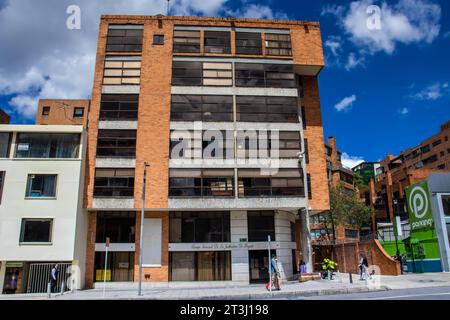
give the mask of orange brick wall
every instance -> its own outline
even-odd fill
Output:
[[[58,99],[39,99],[38,109],[35,122],[40,125],[82,125],[86,126],[87,120],[88,118],[89,100],[80,100]],[[84,117],[73,117],[75,107],[84,107]],[[44,106],[50,107],[50,113],[46,116],[42,115],[42,110]]]
[[[1,109],[0,110],[0,124],[9,124],[10,122],[10,116],[5,112]]]

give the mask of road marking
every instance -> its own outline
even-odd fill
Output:
[[[358,300],[376,300],[395,299],[412,297],[418,297],[433,296],[450,295],[450,292],[445,292],[447,293],[439,293],[421,294],[409,295],[397,296],[383,297],[373,298],[359,299],[355,299]]]

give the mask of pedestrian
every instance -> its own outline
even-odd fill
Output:
[[[300,266],[300,272],[303,273],[307,273],[307,268],[306,263],[302,260],[301,259]]]
[[[57,284],[59,273],[59,268],[58,264],[55,264],[51,271],[51,292],[55,292],[56,287],[57,289]]]
[[[277,290],[280,290],[279,277],[279,270],[277,264],[277,259],[275,255],[272,255],[272,259],[270,261],[269,266],[271,274],[271,278],[272,277],[267,284],[266,287],[267,290],[270,290],[270,287],[274,287],[276,291]]]
[[[361,253],[360,256],[360,261],[359,265],[360,271],[360,280],[364,280],[367,275],[368,261],[365,255],[366,254]]]

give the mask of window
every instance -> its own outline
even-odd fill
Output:
[[[203,86],[232,86],[232,67],[231,63],[211,63],[203,62]]]
[[[182,61],[173,61],[172,66],[172,85],[200,86],[202,85],[202,62]]]
[[[251,32],[235,32],[236,44],[236,54],[257,55],[262,55],[262,44],[261,33]]]
[[[433,147],[435,147],[441,144],[442,142],[443,141],[439,139],[439,140],[434,141],[432,144]]]
[[[232,67],[231,63],[220,63],[177,61],[173,61],[172,78],[172,85],[199,86],[232,86]]]
[[[194,31],[174,30],[173,47],[173,53],[200,53],[200,31]]]
[[[8,132],[0,132],[0,158],[7,158],[9,157],[9,153],[11,142],[11,140],[12,134]]]
[[[274,211],[247,211],[248,235],[248,242],[267,241],[270,234],[271,241],[276,241],[275,234],[275,215]]]
[[[153,44],[158,45],[163,45],[164,43],[164,35],[156,34],[154,35],[153,36]]]
[[[84,117],[84,108],[82,107],[76,107],[75,106],[74,111],[73,117],[76,118],[80,118]]]
[[[305,155],[304,153],[305,159],[305,163],[308,164],[309,164],[309,152],[308,139],[304,139],[304,147]]]
[[[345,172],[340,171],[339,174],[340,176],[340,180],[353,185],[353,176]]]
[[[50,106],[44,106],[42,109],[42,116],[48,116],[50,112]]]
[[[198,251],[194,252],[169,252],[169,281],[224,281],[231,280],[231,251]]]
[[[298,158],[298,154],[300,151],[300,133],[295,131],[281,131],[276,134],[272,132],[262,133],[256,133],[254,134],[244,131],[238,131],[237,136],[237,157],[244,159],[254,158],[264,156],[258,152],[267,149],[267,157],[278,157],[283,159],[294,158]],[[275,144],[276,138],[278,141],[278,145]],[[250,138],[255,141],[250,142]]]
[[[437,167],[438,170],[444,170],[446,165],[445,164],[444,162],[443,164],[442,164],[438,166]]]
[[[304,130],[308,129],[307,128],[306,119],[306,111],[304,106],[301,106],[301,111],[302,125]]]
[[[438,160],[438,155],[436,154],[432,156],[427,158],[422,161],[423,165],[427,165],[435,162]]]
[[[22,219],[21,231],[20,238],[20,243],[50,243],[52,236],[52,231],[53,219]]]
[[[127,58],[123,57],[106,57],[104,72],[103,85],[140,85],[141,65],[140,57],[131,57],[133,56]]]
[[[281,197],[290,196],[304,196],[304,184],[299,169],[279,169],[278,172],[270,175],[265,174],[264,175],[260,169],[238,169],[239,187],[239,197],[283,196]]]
[[[106,50],[108,52],[142,52],[143,32],[143,26],[131,26],[127,28],[120,29],[120,26],[111,26],[108,31]],[[133,27],[133,29],[129,28]]]
[[[170,221],[169,224],[170,228],[169,237],[171,243],[195,243],[230,242],[230,212],[169,212]]]
[[[308,199],[311,200],[312,198],[312,191],[311,182],[311,178],[310,174],[307,174],[307,183],[308,195]]]
[[[97,152],[97,157],[125,157],[134,158],[136,153],[136,130],[102,130],[102,129],[98,131]]]
[[[350,229],[345,229],[345,237],[351,239],[358,239],[358,230]]]
[[[446,216],[450,216],[450,195],[441,195],[441,199],[442,203],[443,212]]]
[[[135,94],[104,94],[101,96],[100,119],[102,121],[109,120],[122,121],[126,121],[137,120],[138,116],[138,105],[139,95]]]
[[[100,212],[97,214],[96,233],[96,243],[105,243],[108,236],[111,243],[135,243],[135,238],[136,216],[134,212]]]
[[[291,221],[290,224],[291,240],[291,242],[296,242],[296,237],[295,233],[296,235],[295,228],[295,223]],[[295,253],[295,250],[294,251]]]
[[[292,64],[274,64],[240,63],[235,63],[235,77],[236,86],[241,87],[271,87],[294,88],[296,87],[295,78]]]
[[[5,171],[0,171],[0,203],[1,203],[3,191],[4,182],[6,173]]]
[[[49,134],[45,133],[19,133],[17,136],[16,150],[15,157],[18,158],[78,158],[80,141],[80,134],[74,134],[64,133],[60,134],[52,133]]]
[[[134,169],[96,169],[95,173],[94,190],[94,197],[103,197],[126,198],[134,198]]]
[[[225,53],[227,54],[231,53],[231,40],[229,31],[204,31],[204,47],[205,53],[212,53],[221,54]]]
[[[298,100],[294,97],[272,97],[250,96],[236,96],[236,102],[237,108],[236,113],[237,121],[246,122],[282,122],[299,123],[298,110]]]
[[[28,176],[26,194],[26,198],[54,198],[56,195],[56,187],[57,175],[30,174]]]
[[[217,96],[207,95],[203,96],[199,95],[172,95],[171,104],[171,121],[233,121],[233,96]]]
[[[169,188],[169,197],[230,197],[234,195],[234,169],[170,169]]]
[[[421,147],[421,151],[422,153],[426,153],[430,151],[430,146],[428,145],[424,145],[426,146]]]
[[[291,41],[290,35],[286,34],[274,34],[266,33],[265,36],[266,55],[283,56],[292,56]]]

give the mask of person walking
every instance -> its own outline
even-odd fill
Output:
[[[51,271],[51,292],[55,292],[56,287],[57,289],[57,284],[59,273],[59,268],[58,264],[55,264]]]
[[[276,290],[280,290],[279,277],[279,270],[277,264],[277,260],[276,255],[272,255],[271,263],[270,264],[272,276],[272,284],[275,289]]]
[[[368,270],[368,261],[366,256],[364,255],[366,254],[361,253],[360,256],[360,261],[359,265],[360,271],[360,280],[365,280],[368,275],[367,268]]]

